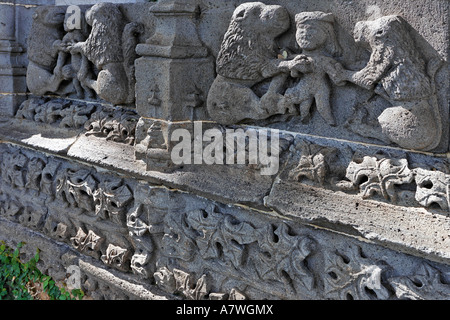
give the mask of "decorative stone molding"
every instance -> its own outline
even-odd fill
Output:
[[[94,298],[187,299],[357,299],[372,300],[419,299],[450,299],[450,197],[448,71],[446,57],[448,42],[448,3],[426,0],[412,8],[408,2],[385,1],[376,8],[364,0],[351,10],[343,2],[277,1],[269,5],[260,2],[193,0],[163,0],[153,3],[100,3],[79,7],[80,28],[68,28],[67,6],[31,6],[17,16],[15,0],[7,8],[12,17],[0,31],[0,84],[5,70],[16,70],[21,63],[5,63],[16,56],[28,59],[26,80],[29,92],[13,89],[14,103],[0,95],[0,238],[15,243],[22,236],[44,251],[42,264],[59,280],[67,279],[63,268],[76,265],[81,271],[80,286]],[[29,17],[29,29],[25,30],[27,56],[21,56],[20,41],[11,19]],[[242,140],[227,140],[227,133],[242,133]],[[266,155],[250,153],[265,146]],[[433,32],[422,23],[425,18],[433,28]],[[20,76],[14,72],[8,83]],[[184,161],[174,161],[177,152]]]

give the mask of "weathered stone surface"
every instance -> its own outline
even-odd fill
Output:
[[[308,186],[289,183],[279,181],[275,183],[270,195],[266,199],[266,205],[287,217],[296,216],[308,223],[334,229],[346,233],[372,240],[379,243],[385,243],[401,251],[418,255],[439,261],[449,261],[449,240],[448,236],[449,228],[448,216],[429,212],[423,209],[407,208],[371,201],[361,201],[363,197],[345,195],[340,192],[326,191],[321,189]]]
[[[74,282],[94,299],[450,299],[450,194],[448,74],[448,1],[426,0],[416,4],[409,1],[271,1],[267,2],[192,0],[161,0],[157,2],[94,3],[68,9],[68,3],[26,1],[0,3],[2,23],[0,29],[0,240],[28,242],[27,250],[42,249],[41,267],[60,281]],[[27,66],[28,95],[25,87],[23,66]],[[73,271],[79,278],[67,277]]]

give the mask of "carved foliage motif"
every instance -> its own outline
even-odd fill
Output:
[[[113,110],[105,109],[100,109],[93,114],[89,121],[84,124],[86,131],[87,129],[86,136],[93,135],[106,138],[106,140],[128,144],[134,144],[136,126],[138,121],[138,117],[136,113],[131,111],[124,111],[120,109]]]
[[[327,297],[334,299],[365,300],[380,299],[384,300],[390,298],[390,293],[382,282],[382,274],[386,266],[375,262],[365,257],[360,248],[352,245],[345,253],[335,252],[328,252],[325,254],[326,264],[324,280],[325,286],[325,293]]]
[[[122,179],[112,179],[110,180],[104,180],[99,184],[99,188],[92,194],[95,205],[95,214],[103,219],[109,219],[121,225],[125,219],[125,210],[127,205],[133,199],[133,195],[128,186],[124,184]]]
[[[230,266],[245,274],[244,278],[250,280],[276,283],[293,291],[311,289],[314,285],[314,277],[308,269],[306,261],[315,249],[314,241],[306,236],[291,235],[288,227],[284,224],[274,227],[256,228],[246,222],[242,222],[230,215],[222,214],[214,210],[195,210],[187,212],[177,225],[171,224],[170,234],[166,234],[163,239],[164,254],[168,257],[177,258],[187,261],[194,259],[197,253],[204,260]]]
[[[58,160],[41,156],[30,156],[18,150],[11,150],[11,152],[4,152],[0,166],[2,180],[5,182],[0,189],[0,203],[1,208],[0,213],[9,219],[32,229],[43,232],[54,239],[68,243],[81,252],[95,257],[120,270],[127,270],[131,256],[131,247],[127,239],[120,235],[120,228],[125,225],[125,211],[132,200],[133,195],[130,189],[122,179],[113,179],[97,174],[95,170],[75,167],[68,167]],[[100,224],[98,229],[95,225],[99,219],[113,222],[112,227]],[[16,198],[15,189],[22,190],[20,200]],[[112,239],[110,233],[114,234]]]
[[[348,245],[337,248],[327,244],[327,239],[315,238],[296,230],[291,222],[271,222],[262,217],[262,225],[244,215],[225,213],[216,205],[204,206],[189,196],[190,209],[185,210],[181,201],[175,210],[170,209],[180,200],[167,189],[141,184],[133,188],[123,180],[104,176],[91,169],[75,167],[67,168],[67,164],[51,159],[11,149],[1,155],[0,175],[3,182],[0,187],[0,216],[41,232],[55,239],[69,243],[80,252],[94,257],[123,272],[132,272],[155,281],[160,288],[169,293],[179,293],[187,299],[231,299],[244,298],[253,290],[259,290],[272,297],[304,297],[334,299],[439,299],[449,297],[450,288],[448,276],[436,266],[427,263],[419,265],[408,274],[399,274],[386,262],[375,259],[366,253],[364,247],[350,241]],[[126,213],[126,221],[113,219],[106,212],[115,207],[111,201],[96,214],[94,196],[100,188],[109,198],[115,202],[122,215]],[[427,189],[424,177],[429,177],[431,171],[412,169],[417,185]],[[11,189],[21,190],[21,201],[11,194]],[[115,229],[106,228],[106,222],[119,228]],[[372,158],[370,164],[377,164]],[[121,231],[125,225],[127,232]]]
[[[325,185],[325,180],[329,177],[330,171],[329,165],[330,157],[336,153],[336,148],[325,147],[318,145],[309,143],[305,141],[302,141],[293,148],[292,152],[295,152],[295,149],[300,149],[301,157],[297,165],[289,174],[289,178],[295,180],[299,181],[305,178],[306,179],[319,183],[321,185]]]
[[[450,176],[448,169],[448,161],[438,161],[432,165],[414,162],[412,167],[407,158],[395,157],[379,151],[372,155],[363,155],[358,151],[342,150],[332,147],[320,145],[296,138],[289,149],[290,155],[285,168],[287,174],[281,174],[280,178],[307,184],[312,184],[324,188],[335,189],[350,193],[357,192],[363,199],[380,199],[395,204],[403,200],[402,205],[415,206],[421,206],[446,211],[450,209]]]
[[[22,103],[17,112],[15,117],[19,119],[23,119],[45,124],[57,125],[61,128],[72,129],[77,129],[82,128],[89,119],[96,108],[96,105],[85,104],[60,100],[50,100],[46,102],[44,99],[29,99]]]
[[[106,254],[101,256],[101,259],[105,264],[113,266],[120,270],[124,271],[128,271],[128,267],[127,263],[130,259],[128,257],[130,253],[128,249],[119,247],[115,245],[109,244],[106,250]]]
[[[81,252],[86,253],[90,255],[97,256],[100,245],[104,240],[104,238],[98,235],[91,230],[90,229],[86,235],[85,231],[81,228],[79,228],[76,235],[70,239],[74,248],[75,248]]]
[[[419,203],[425,207],[429,207],[433,204],[437,205],[443,210],[450,210],[450,175],[437,171],[426,170],[418,168],[414,170],[415,174],[415,179],[417,187],[415,198]]]
[[[354,187],[358,187],[363,198],[367,198],[376,193],[382,196],[387,200],[392,200],[394,203],[397,199],[397,195],[394,186],[412,182],[414,177],[412,172],[408,167],[408,161],[405,159],[395,159],[381,158],[365,156],[363,159],[354,159],[349,165],[347,169],[346,178],[352,183]]]
[[[444,275],[438,270],[427,263],[422,263],[416,270],[414,275],[408,276],[390,278],[389,282],[394,289],[396,295],[399,299],[420,300],[434,300],[441,299],[450,300],[450,281],[444,279]]]
[[[164,232],[163,220],[169,204],[169,200],[167,190],[160,188],[154,188],[147,185],[138,185],[134,190],[134,199],[135,205],[127,212],[126,219],[126,224],[132,241],[134,246],[134,254],[131,259],[131,268],[134,273],[144,278],[149,278],[155,270],[151,260],[155,257],[158,246],[157,244],[163,236]]]
[[[47,124],[61,128],[70,129],[86,129],[85,135],[88,136],[92,135],[116,142],[134,145],[136,127],[139,117],[134,111],[119,108],[113,109],[96,104],[88,104],[59,99],[52,99],[32,98],[23,102],[19,108],[15,116],[18,119],[28,120],[38,123]]]
[[[195,300],[199,300],[207,298],[211,300],[223,300],[227,299],[232,300],[244,300],[246,299],[245,295],[240,292],[235,288],[231,289],[229,293],[219,293],[211,292],[207,276],[203,275],[195,282],[191,274],[175,268],[171,272],[167,267],[162,267],[154,274],[157,285],[161,288],[168,292],[182,294],[186,299]]]

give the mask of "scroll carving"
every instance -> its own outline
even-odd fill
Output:
[[[231,266],[242,273],[242,279],[252,279],[257,282],[269,282],[276,286],[281,287],[294,293],[298,291],[305,292],[314,288],[315,284],[314,277],[307,266],[307,259],[312,255],[316,248],[314,240],[307,236],[301,236],[291,235],[289,227],[283,224],[276,226],[269,225],[261,228],[255,228],[249,223],[240,221],[230,215],[222,215],[214,209],[208,210],[194,210],[186,213],[177,226],[171,222],[170,234],[164,235],[163,242],[165,249],[163,253],[165,257],[176,258],[188,262],[200,257],[206,262],[216,265]],[[177,240],[177,247],[172,241]],[[220,273],[220,269],[215,270]]]

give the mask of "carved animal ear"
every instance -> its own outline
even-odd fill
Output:
[[[236,12],[235,19],[237,21],[243,20],[245,16],[246,10],[244,7],[243,9],[242,9],[238,12]]]
[[[378,29],[375,33],[375,37],[378,38],[383,36],[386,32],[387,31],[383,28]]]

